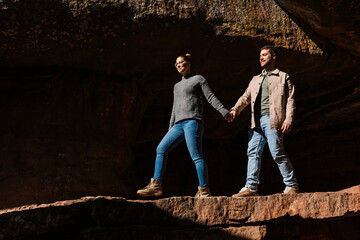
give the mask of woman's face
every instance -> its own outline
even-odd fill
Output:
[[[175,66],[177,70],[180,74],[184,76],[188,75],[191,71],[190,72],[191,63],[186,61],[185,61],[183,57],[178,57],[176,60]]]

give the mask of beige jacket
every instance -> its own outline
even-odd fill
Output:
[[[292,125],[295,109],[294,86],[288,74],[279,70],[280,69],[276,69],[269,74],[269,93],[270,115],[270,129],[281,129],[282,124],[285,123]],[[255,101],[258,95],[264,76],[264,71],[259,75],[254,76],[250,82],[248,87],[245,92],[238,100],[235,105],[231,110],[235,110],[237,116],[244,108],[251,103],[251,128],[255,128],[255,120],[254,111]]]

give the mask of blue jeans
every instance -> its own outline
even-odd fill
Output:
[[[208,187],[208,170],[207,165],[203,158],[202,146],[203,130],[203,125],[201,121],[197,120],[185,120],[175,124],[167,133],[163,138],[159,144],[156,150],[156,157],[154,174],[153,179],[162,180],[163,174],[166,167],[167,159],[167,154],[175,147],[180,143],[185,140],[187,145],[188,150],[193,161],[195,165],[198,177],[200,187]]]
[[[293,167],[284,150],[283,143],[283,135],[281,130],[270,129],[270,115],[266,115],[256,119],[256,127],[249,130],[249,140],[247,153],[248,155],[248,160],[247,175],[246,186],[250,188],[256,189],[258,184],[260,183],[259,179],[261,164],[261,157],[264,147],[267,141],[272,156],[278,167],[283,178],[283,181],[286,186],[293,187],[297,187],[298,185],[297,181],[294,174]]]

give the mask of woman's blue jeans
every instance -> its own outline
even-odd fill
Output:
[[[293,167],[284,150],[283,143],[283,135],[281,131],[282,130],[270,129],[270,115],[266,115],[256,120],[256,127],[249,130],[248,156],[248,160],[247,175],[246,186],[255,190],[260,182],[259,179],[261,164],[261,156],[266,142],[268,143],[269,149],[272,156],[278,167],[283,178],[283,181],[286,186],[294,187],[298,186],[297,180],[294,174]]]
[[[186,120],[176,123],[167,133],[163,138],[159,144],[156,150],[156,157],[154,174],[153,179],[162,180],[163,174],[166,167],[167,159],[167,154],[175,147],[180,143],[185,140],[188,150],[193,161],[195,165],[198,177],[200,187],[208,187],[208,170],[206,162],[204,161],[202,147],[203,129],[203,125],[201,121],[192,119],[190,120]]]

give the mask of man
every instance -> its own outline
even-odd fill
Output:
[[[268,143],[271,154],[279,169],[286,187],[284,192],[289,194],[298,193],[298,184],[294,174],[293,167],[284,150],[283,145],[283,133],[289,132],[292,126],[295,108],[294,93],[294,86],[288,74],[275,68],[277,52],[273,46],[268,45],[261,48],[260,55],[260,64],[263,69],[260,75],[254,76],[244,94],[240,97],[235,105],[230,111],[233,119],[248,105],[251,104],[251,128],[249,131],[249,138],[247,154],[248,158],[247,177],[245,187],[242,188],[239,193],[233,195],[233,197],[241,197],[258,195],[258,188],[261,163],[261,157],[265,144]]]

